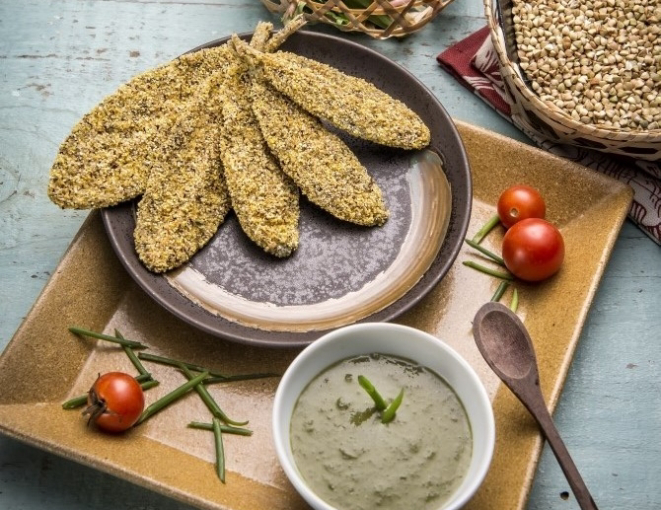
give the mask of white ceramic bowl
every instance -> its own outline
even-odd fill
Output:
[[[451,497],[437,510],[455,510],[462,507],[476,491],[484,479],[491,462],[495,440],[495,426],[491,403],[484,387],[472,367],[448,345],[435,337],[414,328],[388,323],[363,323],[340,328],[325,335],[308,346],[296,357],[283,376],[275,394],[272,425],[277,456],[287,476],[295,488],[312,507],[319,510],[338,510],[318,497],[307,485],[298,470],[292,453],[290,439],[290,423],[292,414],[299,395],[313,378],[330,366],[346,358],[362,354],[381,353],[410,359],[436,372],[452,387],[464,405],[472,428],[473,444],[472,458],[464,481]]]

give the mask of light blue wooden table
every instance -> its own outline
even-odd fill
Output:
[[[259,20],[276,21],[258,0],[86,0],[82,1],[0,0],[0,349],[4,349],[49,278],[87,213],[62,211],[50,203],[45,193],[49,169],[58,147],[78,119],[128,78],[205,42],[234,32],[251,31]],[[650,510],[661,508],[661,249],[628,221],[622,230],[591,309],[555,416],[560,431],[601,508]],[[181,509],[190,507],[0,435],[0,510]],[[441,70],[434,59],[440,51],[485,25],[480,0],[457,0],[420,33],[401,41],[374,41],[365,36],[347,36],[392,58],[417,75],[437,96],[453,117],[523,140],[523,136]],[[528,506],[532,510],[578,508],[572,497],[563,500],[561,493],[570,490],[554,458],[546,448],[540,464]],[[312,29],[338,34],[327,26]]]

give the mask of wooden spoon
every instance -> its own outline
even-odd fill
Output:
[[[473,333],[478,348],[489,365],[498,376],[512,391],[530,412],[539,425],[558,461],[582,510],[598,509],[574,463],[555,426],[545,403],[539,384],[539,376],[534,349],[529,335],[523,323],[508,307],[496,302],[489,302],[481,307],[474,318]]]

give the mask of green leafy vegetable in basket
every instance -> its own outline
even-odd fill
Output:
[[[378,38],[386,38],[394,36],[403,36],[418,30],[434,18],[437,13],[453,0],[304,0],[300,1],[292,0],[261,0],[270,11],[282,14],[282,21],[286,24],[297,16],[302,15],[310,22],[320,22],[332,25],[343,31],[360,31]]]

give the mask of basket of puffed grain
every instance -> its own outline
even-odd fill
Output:
[[[342,31],[351,32],[361,32],[378,39],[386,39],[392,37],[402,37],[420,30],[428,23],[445,7],[454,0],[261,0],[264,5],[272,12],[281,14],[284,22],[301,13],[309,23],[319,22],[332,25]]]
[[[522,128],[552,141],[594,149],[607,153],[652,161],[661,160],[661,2],[657,0],[484,0],[485,11],[513,121]]]

